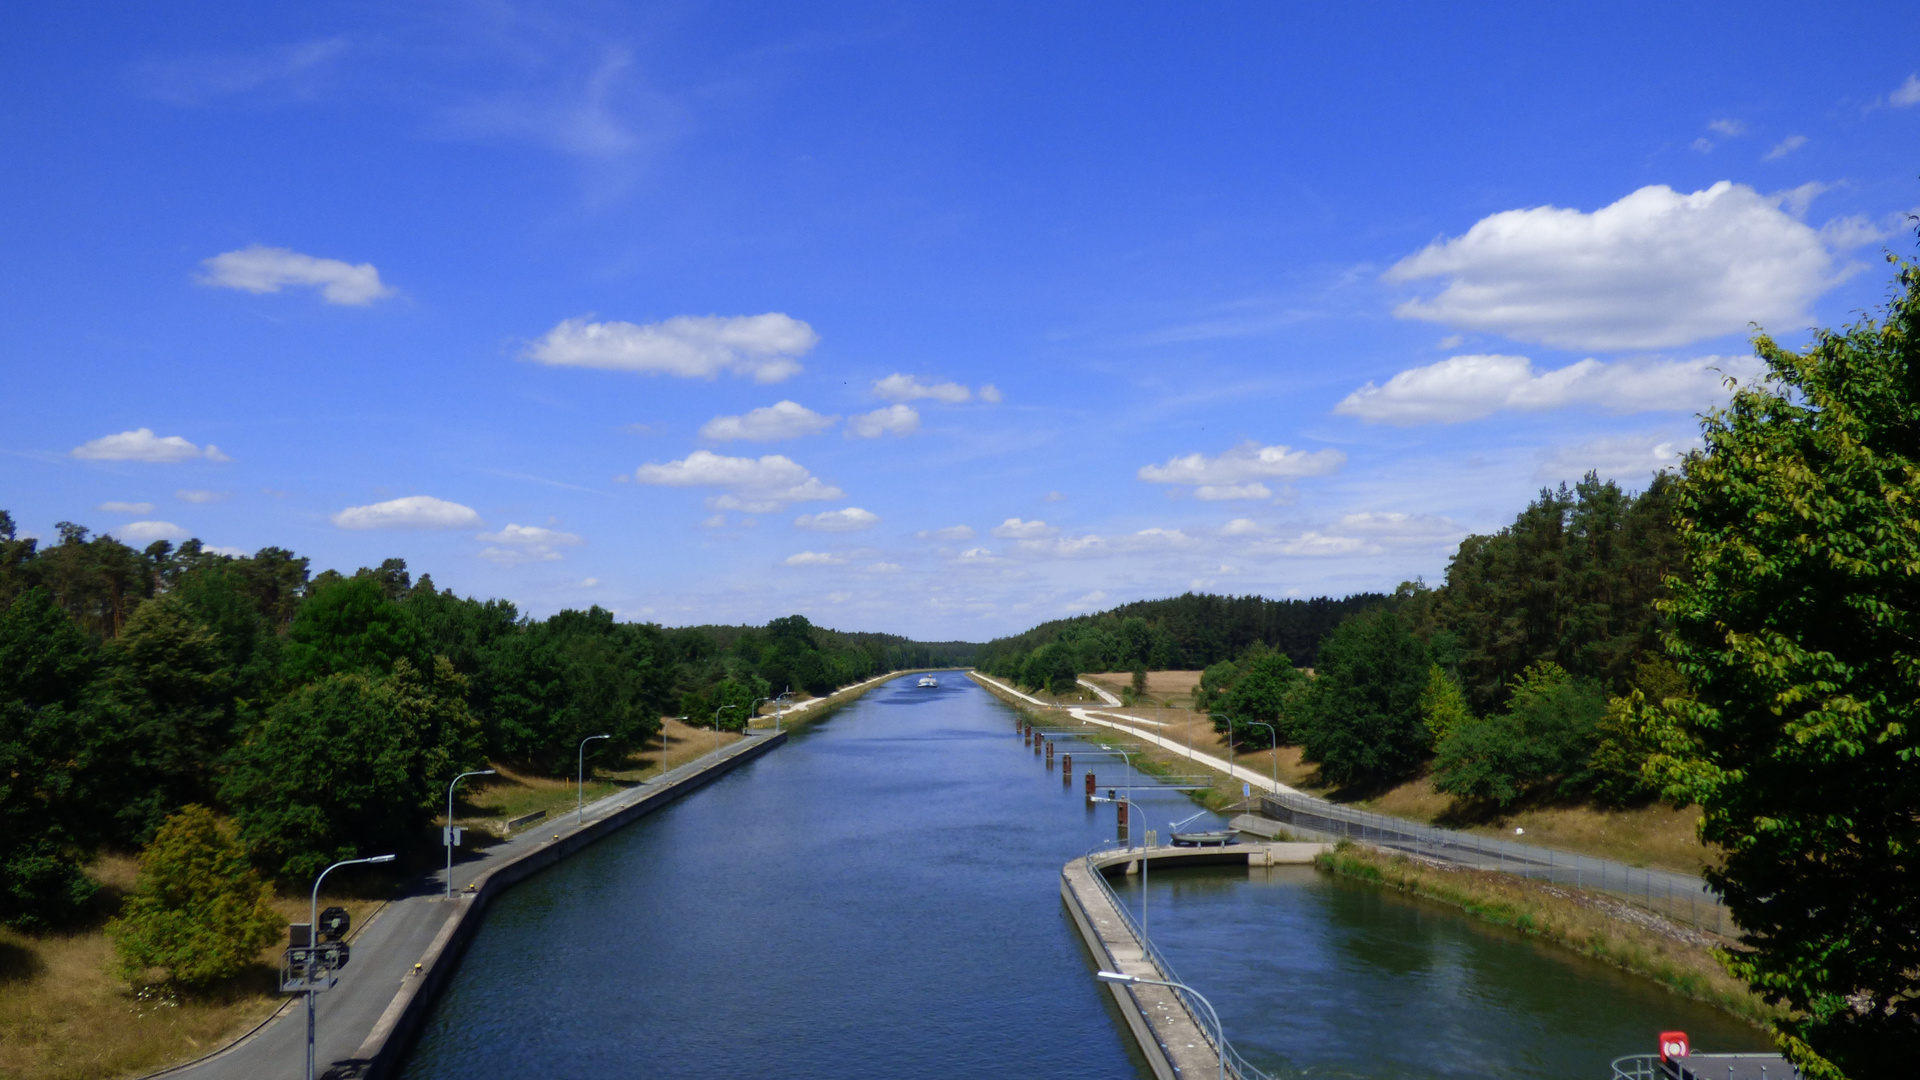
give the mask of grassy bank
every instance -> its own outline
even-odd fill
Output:
[[[1620,903],[1572,889],[1496,873],[1441,866],[1345,843],[1319,859],[1318,868],[1342,877],[1374,884],[1450,906],[1484,921],[1512,928],[1654,981],[1683,996],[1706,1002],[1763,1028],[1780,1014],[1726,973],[1713,954],[1721,943],[1711,936],[1675,926]]]

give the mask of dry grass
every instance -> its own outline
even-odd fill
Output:
[[[1681,928],[1612,900],[1565,887],[1494,873],[1438,865],[1343,843],[1333,854],[1321,856],[1317,865],[1329,872],[1374,883],[1452,906],[1484,920],[1520,930],[1653,980],[1682,995],[1712,1004],[1762,1028],[1782,1014],[1727,974],[1713,954],[1723,943],[1707,934]]]
[[[463,825],[505,836],[508,820],[544,809],[553,818],[574,810],[580,797],[574,777],[548,777],[495,763],[498,776],[472,778],[460,786],[458,816]],[[718,746],[728,746],[745,738],[740,734],[695,727],[670,718],[663,720],[662,731],[647,747],[618,762],[608,761],[603,753],[598,762],[589,754],[584,796],[587,803],[650,779],[708,753]]]
[[[160,988],[138,993],[113,976],[113,947],[100,927],[134,880],[138,868],[132,857],[108,855],[88,869],[106,888],[92,925],[69,933],[30,935],[0,928],[0,1075],[13,1080],[66,1080],[137,1075],[206,1054],[240,1035],[278,1008],[283,999],[277,990],[279,956],[284,940],[262,951],[250,971],[202,995],[182,996]],[[358,927],[381,905],[376,899],[322,896],[322,905],[336,903],[348,909]],[[290,922],[308,919],[308,896],[277,897],[274,905]]]
[[[1191,704],[1202,675],[1201,671],[1168,670],[1147,672],[1147,704],[1181,707]],[[1124,688],[1132,686],[1131,672],[1108,672],[1084,675],[1086,679],[1100,685],[1116,695]]]

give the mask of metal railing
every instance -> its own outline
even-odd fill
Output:
[[[1224,1059],[1229,1075],[1244,1080],[1275,1080],[1271,1076],[1246,1061],[1224,1036],[1217,1039],[1207,1024],[1198,1019],[1205,1014],[1185,989],[1169,988],[1178,997],[1193,1023],[1216,1053]],[[1168,961],[1142,931],[1128,907],[1119,897],[1094,861],[1098,850],[1083,857],[1086,868],[1133,935],[1140,943],[1145,954],[1158,969],[1163,980],[1170,982],[1183,982]]]
[[[1439,828],[1301,796],[1276,793],[1255,795],[1249,804],[1262,816],[1317,833],[1356,840],[1386,848],[1418,854],[1475,869],[1492,870],[1603,893],[1676,922],[1722,935],[1731,935],[1737,928],[1720,900],[1699,877],[1667,871],[1632,867],[1613,861]]]
[[[1611,1066],[1613,1080],[1673,1080],[1673,1074],[1665,1069],[1660,1055],[1653,1052],[1633,1055],[1623,1056],[1612,1061]]]

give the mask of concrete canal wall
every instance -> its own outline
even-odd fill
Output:
[[[1159,847],[1103,852],[1067,863],[1061,874],[1062,898],[1098,968],[1165,982],[1175,979],[1155,959],[1112,892],[1098,876],[1110,872],[1132,875],[1146,869],[1213,864],[1260,866],[1309,863],[1332,845],[1312,843],[1243,844],[1220,848]],[[1157,1080],[1193,1080],[1218,1073],[1219,1056],[1206,1028],[1174,990],[1158,986],[1106,984]]]

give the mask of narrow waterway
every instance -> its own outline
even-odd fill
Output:
[[[1020,744],[1011,710],[956,673],[933,691],[896,679],[773,752],[510,891],[494,906],[406,1066],[407,1079],[756,1076],[818,1077],[1147,1076],[1058,898],[1061,864],[1114,835],[1114,807],[1085,803],[1078,774],[1070,785]],[[1148,898],[1154,937],[1183,975],[1211,997],[1237,1045],[1277,1076],[1604,1078],[1609,1057],[1647,1048],[1658,1029],[1681,1027],[1704,1049],[1761,1048],[1756,1032],[1652,986],[1430,906],[1338,882],[1309,870],[1211,868],[1155,875]],[[1196,809],[1180,792],[1143,785],[1135,775],[1134,800],[1159,830]],[[1060,741],[1104,788],[1124,782],[1123,760]],[[1140,888],[1121,887],[1137,911]]]

